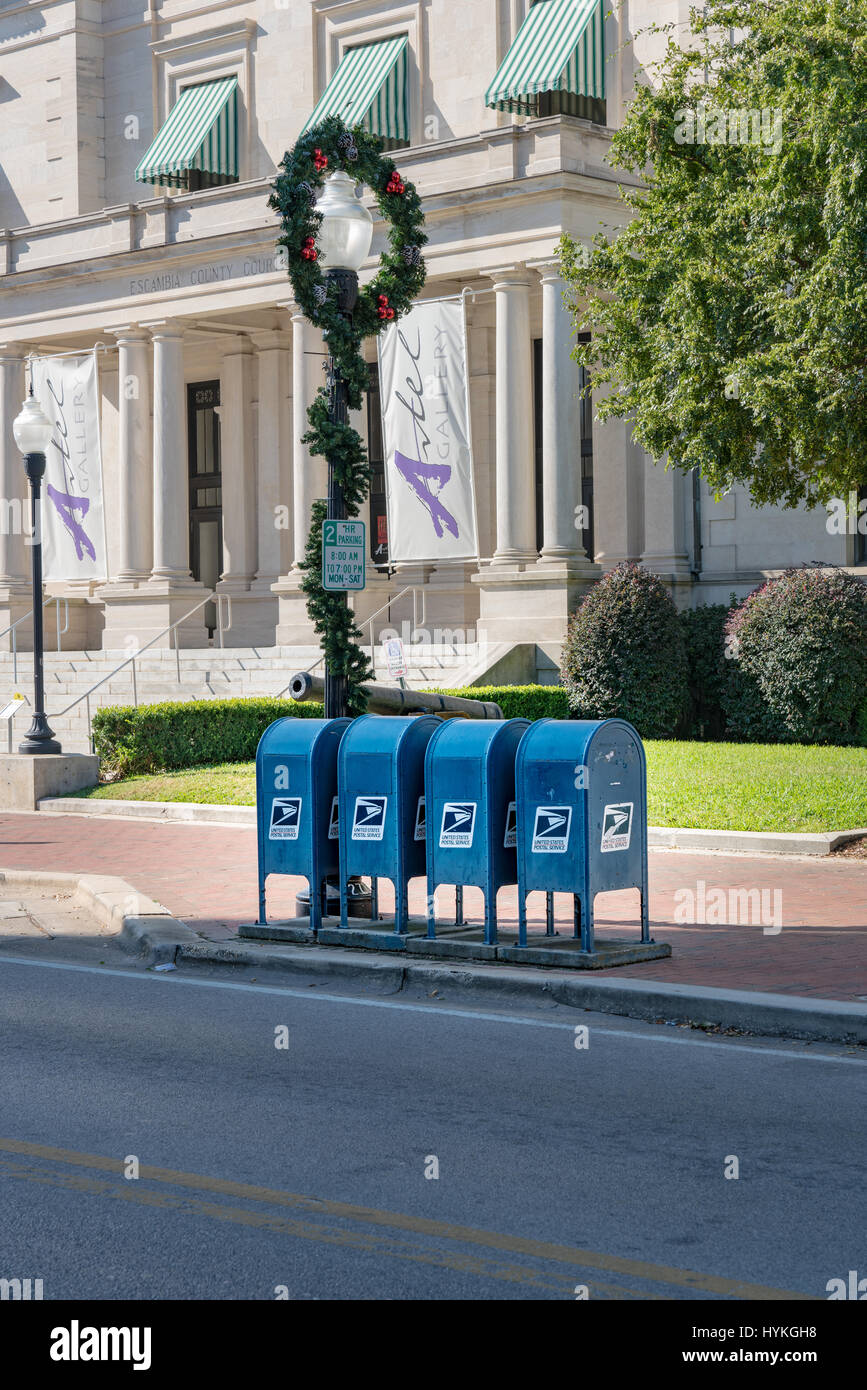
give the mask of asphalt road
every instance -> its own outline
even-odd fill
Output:
[[[558,1009],[533,1014],[463,1007],[448,1000],[356,997],[217,972],[148,973],[107,946],[68,954],[44,946],[0,953],[0,1277],[42,1278],[45,1298],[275,1299],[445,1299],[573,1299],[583,1285],[591,1298],[724,1299],[798,1294],[824,1299],[827,1280],[867,1268],[862,1132],[867,1058],[845,1049],[727,1038]],[[589,1047],[575,1048],[575,1024],[589,1026]],[[725,1178],[734,1156],[740,1177]]]

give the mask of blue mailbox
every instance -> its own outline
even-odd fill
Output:
[[[413,717],[366,715],[355,719],[341,741],[338,759],[341,926],[348,926],[347,879],[353,875],[369,875],[374,883],[379,876],[393,881],[395,890],[395,933],[405,933],[408,928],[408,879],[425,874],[425,824],[424,759],[429,740],[442,723],[438,716],[424,715]]]
[[[634,728],[623,720],[577,721],[545,719],[535,722],[520,743],[516,764],[518,820],[519,947],[526,946],[526,893],[539,888],[548,893],[548,932],[553,932],[552,893],[561,890],[574,895],[576,937],[580,931],[582,952],[594,952],[594,898],[599,892],[637,887],[641,895],[641,942],[649,942],[646,792],[646,764],[642,741]]]
[[[425,761],[425,790],[427,814],[428,937],[435,937],[434,890],[439,883],[456,884],[456,926],[462,923],[462,886],[477,885],[485,894],[484,939],[488,945],[497,941],[496,895],[500,886],[517,882],[516,855],[515,759],[518,745],[530,722],[523,718],[491,723],[452,719],[442,725],[429,740]]]
[[[309,719],[290,717],[276,720],[264,732],[257,747],[256,766],[259,887],[259,924],[266,924],[265,882],[270,873],[301,875],[308,879],[310,890],[310,926],[317,932],[321,924],[325,878],[339,874],[337,770],[338,748],[350,719]]]

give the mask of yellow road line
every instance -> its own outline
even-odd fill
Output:
[[[813,1300],[815,1296],[568,1246],[507,1235],[422,1217],[386,1211],[160,1167],[140,1165],[139,1179],[199,1191],[291,1208],[319,1216],[328,1216],[525,1256],[582,1268],[590,1268],[729,1298],[767,1300]],[[38,1158],[96,1171],[123,1175],[123,1160],[0,1137],[0,1152]],[[245,1224],[267,1226],[273,1219],[258,1213],[238,1212],[241,1216],[253,1218]],[[202,1203],[203,1214],[218,1216],[231,1209],[219,1207],[205,1213]],[[119,1195],[136,1190],[130,1186],[111,1190]],[[144,1189],[138,1189],[140,1196],[132,1200],[146,1200]]]

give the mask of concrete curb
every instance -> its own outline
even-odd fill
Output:
[[[219,964],[274,970],[306,983],[334,983],[347,978],[371,993],[405,994],[427,999],[436,988],[443,1003],[458,996],[466,1003],[474,997],[533,1006],[554,1004],[644,1020],[673,1022],[814,1041],[867,1044],[867,1005],[765,993],[627,979],[600,979],[535,967],[490,966],[475,962],[458,965],[430,964],[414,959],[396,961],[393,955],[314,946],[222,945],[201,941],[178,948],[177,963]]]
[[[787,855],[826,857],[842,844],[867,835],[867,828],[821,833],[750,832],[680,828],[648,827],[648,844],[650,848],[662,848],[698,852],[734,853],[752,855]],[[256,829],[256,808],[249,806],[185,803],[142,802],[130,800],[99,800],[78,797],[60,798],[43,798],[37,805],[40,812],[52,814],[115,817],[167,823],[226,825]]]
[[[830,1000],[630,979],[588,978],[585,974],[530,966],[487,965],[473,961],[456,966],[370,951],[318,946],[210,942],[120,878],[24,870],[0,870],[0,884],[71,892],[105,924],[119,927],[118,946],[152,964],[172,962],[275,970],[305,983],[337,983],[348,980],[368,994],[402,994],[427,999],[435,988],[443,1000],[457,996],[465,1003],[475,998],[534,1006],[552,1004],[651,1021],[665,1021],[815,1041],[867,1044],[867,1005]]]
[[[199,941],[198,935],[184,923],[174,918],[165,907],[139,892],[125,880],[112,876],[83,875],[29,870],[0,870],[0,882],[17,887],[70,892],[78,904],[89,909],[101,924],[118,929],[118,944],[129,953],[141,955],[151,964],[173,961],[178,948]]]

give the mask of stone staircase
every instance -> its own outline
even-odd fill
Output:
[[[211,648],[149,651],[136,658],[134,676],[131,662],[121,667],[128,654],[122,651],[46,652],[44,661],[46,708],[50,724],[67,752],[88,752],[89,748],[89,719],[100,706],[145,704],[173,701],[284,695],[293,674],[303,669],[323,673],[320,648],[295,646],[279,648]],[[407,648],[409,667],[406,680],[409,687],[460,687],[482,680],[514,651],[510,644],[489,645],[468,643],[449,646]],[[0,652],[0,706],[19,693],[26,702],[5,726],[0,722],[0,751],[5,751],[9,734],[14,749],[30,723],[33,691],[32,653]],[[375,650],[376,679],[381,684],[398,685],[389,675],[380,645]]]

